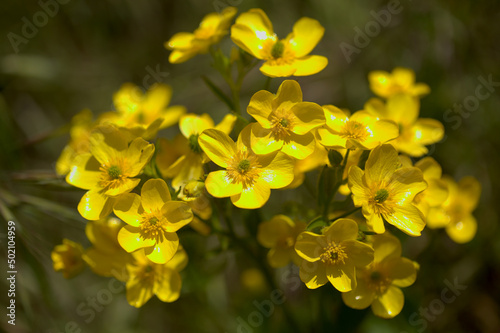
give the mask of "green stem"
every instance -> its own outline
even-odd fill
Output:
[[[361,210],[362,207],[357,207],[352,210],[341,215],[330,220],[330,222],[333,222],[339,219],[344,218],[350,215],[355,213],[360,210]]]

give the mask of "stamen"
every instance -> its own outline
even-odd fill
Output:
[[[280,41],[277,41],[273,46],[271,50],[271,54],[273,58],[281,58],[283,55],[285,49],[285,45]]]
[[[389,196],[389,192],[385,189],[381,189],[377,191],[374,200],[378,203],[382,203],[387,200],[387,199]]]
[[[188,143],[191,150],[196,153],[202,153],[203,151],[198,142],[198,140],[199,134],[192,134],[188,139]]]
[[[336,264],[341,263],[343,264],[347,258],[347,255],[344,250],[344,247],[340,245],[334,244],[336,243],[331,243],[320,256],[320,258],[324,263],[329,264]]]

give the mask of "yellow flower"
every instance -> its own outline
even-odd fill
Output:
[[[400,93],[405,93],[413,96],[420,97],[429,93],[430,91],[429,86],[423,83],[415,83],[415,73],[410,69],[397,67],[390,73],[383,71],[371,71],[368,76],[371,90],[377,95],[381,97],[387,98]]]
[[[237,19],[235,24],[231,28],[231,38],[238,46],[258,59],[265,60],[265,63],[260,67],[260,71],[264,74],[271,77],[306,76],[316,74],[325,68],[328,63],[327,57],[313,55],[308,55],[323,37],[324,29],[318,21],[310,18],[304,17],[295,23],[293,27],[293,32],[288,35],[285,39],[280,40],[274,32],[272,24],[266,14],[260,9],[253,9],[240,15]]]
[[[349,186],[351,190],[354,204],[358,207],[362,206],[362,212],[369,226],[377,233],[384,233],[385,229],[383,219],[411,236],[419,236],[421,231],[425,226],[425,220],[423,214],[412,203],[415,196],[427,187],[420,169],[413,167],[405,167],[399,168],[400,162],[396,150],[390,145],[383,145],[372,150],[366,163],[364,172],[357,166],[351,166],[349,173]]]
[[[126,284],[126,296],[130,305],[138,308],[142,306],[155,294],[162,302],[174,302],[179,298],[182,282],[179,272],[187,265],[188,258],[186,252],[180,247],[171,260],[164,264],[156,264],[151,262],[143,250],[136,251],[132,255],[135,260],[133,264],[127,264],[127,270],[129,278]]]
[[[293,181],[293,160],[282,152],[276,152],[266,155],[256,155],[250,148],[250,124],[241,131],[236,143],[224,132],[214,129],[205,130],[200,136],[198,140],[201,147],[212,161],[225,169],[209,173],[205,182],[207,191],[215,197],[230,197],[234,205],[240,208],[253,209],[262,207],[269,198],[271,189],[283,188]]]
[[[276,215],[271,220],[263,222],[258,226],[257,241],[263,246],[270,249],[267,255],[267,258],[271,267],[277,268],[287,266],[291,260],[297,265],[299,265],[301,261],[294,248],[295,242],[298,235],[305,229],[306,225],[304,222],[299,221],[295,222],[285,215]]]
[[[83,249],[81,244],[72,241],[67,239],[63,239],[63,243],[56,246],[51,253],[51,258],[53,262],[53,269],[57,272],[61,271],[65,279],[71,278],[79,274],[85,267],[85,263],[82,259]]]
[[[398,137],[399,133],[398,126],[393,121],[385,120],[381,120],[365,111],[359,111],[350,116],[338,108],[332,105],[325,105],[323,108],[326,119],[326,126],[317,130],[320,143],[326,147],[338,149],[342,148],[353,149],[358,148],[368,150],[372,149],[381,144]]]
[[[374,98],[370,99],[365,105],[365,110],[382,119],[386,119],[394,121],[399,125],[400,131],[398,138],[390,142],[393,145],[401,152],[409,155],[413,157],[419,157],[429,152],[425,146],[438,142],[444,137],[444,128],[441,122],[434,119],[426,118],[422,118],[418,119],[420,103],[417,98],[407,94],[398,94],[390,97],[385,105],[380,99]]]
[[[443,179],[446,183],[449,191],[449,195],[447,199],[441,206],[430,209],[428,216],[428,226],[433,229],[445,227],[447,233],[451,239],[457,243],[465,243],[471,241],[475,236],[477,229],[477,222],[472,212],[477,206],[481,192],[481,185],[474,177],[468,176],[461,179],[458,184],[450,176],[444,176]]]
[[[135,134],[139,135],[147,139],[154,137],[158,130],[171,126],[177,123],[179,119],[186,111],[185,106],[173,106],[167,107],[170,102],[172,95],[172,89],[169,85],[161,84],[155,84],[150,87],[148,91],[144,94],[140,88],[131,83],[125,83],[113,97],[113,101],[119,116],[112,120],[116,125],[136,130]]]
[[[169,41],[165,43],[165,47],[170,50],[173,50],[169,57],[169,62],[175,64],[184,62],[199,54],[203,54],[208,52],[210,46],[217,43],[228,33],[228,29],[232,19],[236,14],[237,10],[233,7],[227,7],[220,13],[211,13],[205,16],[194,33],[182,32],[175,34]]]
[[[339,219],[323,230],[323,235],[318,235],[311,232],[304,232],[299,235],[295,245],[295,249],[300,256],[304,259],[301,264],[299,273],[301,280],[305,283],[308,288],[315,289],[329,282],[338,290],[342,292],[346,292],[351,290],[356,287],[356,270],[373,262],[373,251],[372,247],[357,240],[358,234],[358,226],[356,222],[350,219]]]
[[[82,154],[76,158],[70,172],[65,180],[72,185],[89,191],[83,196],[78,206],[78,210],[83,217],[89,220],[98,220],[108,215],[111,211],[116,197],[124,193],[129,192],[139,184],[140,178],[135,178],[149,161],[154,151],[154,146],[141,138],[136,138],[129,144],[125,135],[115,127],[110,125],[104,125],[96,128],[92,133],[90,139],[90,153]]]
[[[188,114],[181,117],[179,124],[181,132],[186,140],[182,140],[176,150],[181,150],[186,153],[180,157],[165,170],[162,170],[163,175],[168,178],[172,178],[172,187],[176,190],[178,190],[192,180],[199,180],[204,176],[203,164],[210,161],[201,148],[198,142],[198,137],[204,130],[213,128],[221,130],[226,134],[230,133],[236,120],[235,116],[230,114],[226,115],[216,127],[211,117],[207,114],[198,115],[194,114]],[[165,154],[169,154],[168,150]]]
[[[121,219],[128,224],[121,229],[118,234],[118,241],[123,248],[129,253],[144,248],[146,256],[154,263],[163,264],[167,262],[173,257],[177,250],[179,245],[179,239],[176,233],[180,228],[191,222],[193,215],[190,207],[185,203],[178,201],[171,201],[171,197],[166,183],[161,179],[150,179],[142,185],[141,196],[133,193],[129,193],[122,196],[118,199],[114,207],[114,213]]]
[[[371,308],[374,314],[383,318],[393,318],[401,312],[404,304],[404,295],[400,288],[412,285],[416,279],[416,272],[418,264],[406,258],[401,258],[401,245],[398,239],[392,235],[387,234],[373,236],[374,261],[365,268],[360,268],[357,272],[357,286],[351,291],[346,293],[342,293],[342,298],[345,304],[350,307],[356,309],[364,309],[371,305]]]
[[[86,249],[83,255],[83,259],[92,270],[96,274],[107,277],[113,276],[121,281],[125,281],[125,276],[124,272],[126,264],[131,262],[132,258],[119,244],[117,238],[119,230],[124,226],[124,223],[118,219],[113,217],[110,217],[95,221],[89,221],[86,225],[85,232],[93,247]]]
[[[179,193],[178,198],[184,201],[189,205],[195,215],[192,221],[189,226],[204,236],[210,235],[211,228],[204,222],[200,219],[207,220],[212,216],[212,206],[206,195],[205,186],[204,182],[201,180],[190,180]]]
[[[308,102],[302,102],[302,91],[297,81],[291,80],[285,80],[280,86],[276,95],[264,90],[259,91],[253,95],[247,109],[248,113],[254,117],[258,123],[253,124],[251,131],[251,140],[252,150],[257,154],[268,154],[279,150],[288,155],[299,159],[303,159],[311,154],[315,148],[315,139],[311,131],[316,128],[324,124],[325,121],[323,112],[320,106],[314,103]]]
[[[416,163],[415,166],[421,170],[424,178],[428,186],[425,190],[415,196],[414,203],[421,212],[427,217],[430,208],[441,206],[448,197],[448,188],[446,182],[441,179],[442,173],[441,167],[436,160],[431,157],[425,157]],[[408,167],[412,166],[411,160],[406,156],[400,156],[403,166]]]
[[[301,160],[296,160],[294,167],[294,180],[286,187],[283,189],[292,189],[296,188],[301,185],[304,181],[306,173],[317,168],[328,164],[328,153],[327,149],[323,146],[316,140],[315,148],[312,154],[305,158]]]

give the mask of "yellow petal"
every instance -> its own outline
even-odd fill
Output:
[[[170,261],[168,261],[165,265],[165,267],[167,267],[171,269],[179,272],[185,268],[188,262],[188,259],[186,251],[181,247],[183,246],[179,246],[177,251]]]
[[[233,183],[231,179],[228,175],[227,171],[223,170],[218,170],[220,171],[211,172],[208,176],[205,182],[206,190],[213,196],[219,198],[232,196],[241,193],[242,189],[242,183]]]
[[[143,184],[141,191],[141,200],[143,208],[147,211],[150,212],[158,210],[167,202],[171,200],[171,196],[168,188],[166,183],[161,179],[150,179]]]
[[[155,284],[154,283],[153,291],[160,300],[164,302],[172,302],[176,301],[179,297],[182,283],[179,273],[175,271],[168,269],[164,269]]]
[[[315,55],[310,55],[301,58],[295,59],[294,64],[296,71],[292,74],[295,76],[306,76],[315,74],[323,70],[328,64],[328,58],[323,56]]]
[[[442,169],[438,162],[433,158],[429,156],[423,158],[416,163],[415,166],[419,168],[422,172],[425,180],[436,179],[440,179],[442,174]]]
[[[252,96],[246,111],[253,117],[257,120],[257,122],[265,128],[270,128],[271,126],[269,119],[270,114],[273,110],[273,100],[275,97],[275,95],[265,90],[260,90]]]
[[[225,115],[223,119],[219,124],[215,126],[215,129],[219,130],[229,135],[231,132],[237,119],[236,115],[228,114],[226,115]]]
[[[263,128],[259,123],[252,123],[250,138],[252,150],[257,154],[269,154],[281,149],[283,145],[284,141],[282,140],[276,139],[273,133],[270,129]]]
[[[275,189],[282,188],[288,185],[293,181],[294,177],[294,164],[293,160],[282,152],[279,152],[275,155],[271,154],[263,157],[259,159],[262,169],[259,180],[266,182],[271,189]]]
[[[385,218],[387,222],[397,227],[402,231],[412,236],[420,236],[421,232],[425,226],[426,222],[424,217],[422,213],[412,204],[405,204],[405,205],[394,208],[394,212],[390,215],[384,214],[384,218]]]
[[[391,200],[394,200],[397,205],[402,205],[406,203],[411,203],[416,195],[426,189],[427,185],[423,178],[422,172],[417,167],[410,167],[408,168],[404,167],[395,171],[385,188],[389,191]]]
[[[382,318],[390,319],[394,317],[400,313],[403,307],[404,303],[404,297],[403,292],[399,288],[394,286],[390,286],[386,292],[373,301],[372,306],[372,310],[374,314]]]
[[[368,184],[373,183],[379,184],[390,177],[394,173],[400,164],[397,152],[393,146],[389,145],[383,145],[376,148],[371,151],[368,159],[365,166],[365,174],[366,180]]]
[[[272,61],[266,61],[260,68],[259,70],[265,75],[271,77],[288,77],[293,75],[296,71],[297,70],[295,62],[290,64],[277,64],[276,62]]]
[[[324,128],[322,127],[317,130],[318,141],[324,146],[327,147],[334,149],[341,149],[346,148],[347,139],[342,137],[336,133],[331,130],[330,128]]]
[[[399,128],[397,124],[392,121],[388,120],[381,120],[376,122],[369,126],[371,133],[369,137],[365,141],[361,141],[361,144],[368,149],[373,149],[379,145],[387,142],[398,137],[399,135]]]
[[[285,267],[291,260],[293,252],[290,252],[294,250],[292,249],[277,248],[273,248],[268,252],[267,257],[268,261],[271,267],[276,268]]]
[[[77,187],[84,189],[91,189],[97,187],[100,181],[101,173],[99,169],[101,164],[90,154],[83,154],[77,156],[74,160],[69,173],[66,177],[66,181],[70,184]]]
[[[299,274],[301,281],[303,281],[309,289],[315,289],[321,287],[329,281],[326,274],[326,269],[325,265],[321,262],[308,262],[307,260],[303,260],[301,265]]]
[[[441,207],[433,207],[435,208],[430,208],[428,213],[426,217],[427,221],[427,227],[433,229],[446,227],[451,220],[451,219],[448,213]]]
[[[167,174],[171,174],[175,175],[172,181],[172,187],[177,190],[181,187],[186,185],[190,180],[197,180],[203,177],[204,173],[203,166],[203,155],[196,153],[190,151],[190,152],[180,158],[167,170]]]
[[[393,69],[392,74],[393,79],[397,85],[407,88],[413,85],[415,81],[415,74],[413,70],[405,68],[399,67],[397,67]]]
[[[124,135],[115,127],[111,125],[103,125],[94,129],[90,137],[90,149],[93,156],[102,164],[108,164],[110,160],[116,157],[119,152],[125,151],[128,147],[127,141]]]
[[[327,245],[328,241],[323,236],[310,232],[303,232],[297,237],[295,245],[295,249],[298,255],[310,262],[315,262],[320,260],[320,256],[323,251],[323,247]]]
[[[178,105],[174,105],[176,106],[171,106],[165,109],[161,112],[161,116],[163,119],[163,121],[160,126],[160,129],[166,128],[171,126],[177,123],[181,117],[181,116],[185,114],[187,110],[186,107]]]
[[[181,50],[177,50],[177,49],[170,53],[169,58],[168,57],[169,62],[173,64],[177,64],[182,63],[192,58],[199,53],[197,51],[196,49]]]
[[[298,82],[294,80],[284,80],[278,89],[276,96],[273,102],[273,106],[277,107],[284,103],[297,103],[302,102],[302,97],[303,99],[301,88]]]
[[[263,179],[259,177],[252,186],[247,188],[242,189],[242,193],[231,196],[231,201],[236,207],[248,209],[254,209],[262,207],[266,203],[269,198],[271,189],[270,184]]]
[[[477,228],[477,223],[475,217],[472,215],[468,215],[459,221],[450,223],[446,227],[446,231],[450,238],[455,242],[461,244],[466,243],[472,240],[476,234]]]
[[[141,215],[144,211],[141,205],[141,197],[134,193],[127,193],[119,197],[115,204],[113,209],[116,216],[128,224],[135,227],[139,227],[142,221]]]
[[[150,283],[145,283],[141,278],[136,277],[129,279],[126,284],[126,288],[127,292],[126,295],[128,303],[132,306],[139,308],[143,306],[153,295],[153,285]]]
[[[126,155],[126,160],[129,167],[129,177],[133,177],[139,174],[145,166],[150,160],[153,155],[155,148],[153,144],[149,144],[148,142],[141,138],[135,138],[130,144],[127,150]]]
[[[302,135],[308,133],[314,129],[325,124],[325,116],[322,107],[315,103],[307,102],[302,102],[294,105],[290,110],[295,116],[293,127],[293,132],[297,134]]]
[[[193,33],[184,32],[180,32],[173,35],[169,41],[165,43],[165,47],[172,50],[173,49],[186,49],[190,48],[193,40],[195,38]]]
[[[434,119],[426,118],[419,118],[411,128],[411,132],[410,137],[416,142],[423,145],[429,145],[438,142],[443,138],[444,134],[444,127],[442,123]]]
[[[373,248],[369,245],[353,239],[341,242],[343,247],[344,247],[348,257],[348,261],[353,265],[357,267],[362,267],[366,266],[371,263],[374,259],[374,252]]]
[[[419,97],[430,93],[430,88],[427,84],[421,83],[417,83],[410,89],[410,93],[416,96],[420,96]]]
[[[98,220],[107,216],[111,213],[115,200],[116,199],[103,195],[100,191],[90,190],[83,196],[78,205],[78,210],[82,217],[88,220]]]
[[[367,224],[371,231],[372,230],[378,234],[383,234],[385,231],[385,226],[381,214],[375,212],[371,210],[370,206],[364,205],[362,208],[362,212],[364,216],[367,220]]]
[[[150,252],[147,250],[145,251],[148,259],[157,264],[164,264],[168,262],[175,254],[179,245],[179,239],[176,233],[167,232],[163,233],[163,237],[162,242],[154,244],[154,249]]]
[[[304,159],[309,156],[314,152],[316,145],[313,133],[307,133],[303,135],[299,135],[291,132],[287,141],[285,141],[281,150],[284,153],[290,156],[300,160]]]
[[[355,206],[359,207],[363,205],[364,203],[368,203],[369,198],[369,194],[367,192],[368,187],[365,181],[364,176],[364,171],[360,169],[357,165],[350,166],[349,172],[348,183],[349,187],[353,194],[352,198]]]
[[[198,141],[202,149],[213,162],[222,167],[227,168],[230,157],[235,156],[236,152],[236,146],[234,142],[228,135],[221,131],[213,129],[206,130],[199,136]]]
[[[370,89],[377,95],[384,97],[388,96],[387,89],[387,85],[390,84],[391,76],[388,72],[384,71],[371,71],[368,76],[369,81],[370,85]]]
[[[130,226],[131,225],[126,225],[119,231],[118,236],[118,241],[122,248],[128,252],[133,252],[141,248],[145,248],[154,246],[156,242],[154,239],[145,239],[141,238],[139,233],[141,228]]]
[[[303,17],[296,22],[293,27],[293,37],[290,41],[296,57],[302,57],[310,53],[315,47],[322,38],[324,33],[324,29],[318,21],[307,17]]]
[[[214,127],[214,123],[211,117],[207,114],[202,114],[201,116],[194,114],[189,114],[182,116],[179,122],[179,126],[182,134],[188,139],[191,135],[201,134],[204,130],[209,129]]]
[[[364,309],[370,306],[374,300],[375,296],[374,292],[368,287],[364,279],[357,279],[357,285],[352,291],[341,294],[343,300],[346,305],[354,309]]]
[[[231,39],[241,48],[259,59],[262,59],[261,50],[263,42],[270,38],[274,39],[275,38],[272,25],[267,16],[261,9],[251,9],[250,11],[240,14],[235,23],[231,28]]]
[[[331,283],[338,291],[343,292],[347,292],[352,290],[356,285],[355,270],[355,266],[348,264],[343,265],[326,265],[326,274],[328,279]]]
[[[481,185],[477,179],[471,176],[466,176],[461,179],[458,184],[458,191],[456,201],[458,204],[463,206],[467,211],[472,212],[476,207],[478,203],[481,193]]]
[[[374,262],[379,263],[385,260],[388,260],[393,258],[397,258],[401,257],[401,244],[399,240],[394,236],[388,233],[384,233],[386,234],[372,236],[374,239],[373,244],[374,252],[375,250],[374,257]]]
[[[341,218],[332,223],[331,225],[323,230],[323,233],[328,243],[332,242],[337,243],[347,240],[353,240],[357,238],[358,234],[358,225],[355,221],[351,219]]]
[[[142,107],[145,112],[149,114],[159,114],[162,109],[169,104],[171,99],[172,93],[172,89],[169,85],[157,83],[150,87],[145,95],[142,103]]]
[[[260,223],[258,227],[257,239],[259,243],[263,246],[267,248],[272,248],[277,245],[279,240],[291,234],[294,224],[292,220],[288,217],[284,215],[275,215],[271,220]]]
[[[388,278],[392,280],[392,284],[398,287],[407,287],[411,285],[415,282],[417,273],[414,263],[410,260],[406,258],[396,258],[387,261],[384,266]]]
[[[167,219],[168,223],[166,227],[166,231],[170,233],[178,230],[192,221],[193,215],[192,211],[189,205],[186,203],[178,201],[170,201],[165,203],[161,209],[162,213]]]
[[[140,183],[140,179],[138,178],[126,178],[121,181],[119,186],[117,187],[107,189],[104,193],[107,196],[117,196],[126,193],[130,192],[133,189]]]
[[[387,106],[386,104],[387,111],[386,115],[389,119],[394,121],[399,124],[408,125],[412,125],[417,120],[419,113],[420,104],[419,99],[410,95],[406,94],[397,94],[390,97],[387,101]]]

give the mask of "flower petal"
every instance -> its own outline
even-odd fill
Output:
[[[379,184],[390,177],[395,172],[398,167],[400,163],[397,152],[393,146],[387,144],[376,148],[371,151],[365,166],[365,174],[366,180],[368,184],[373,183]]]
[[[331,242],[338,243],[347,240],[355,240],[358,235],[358,225],[355,221],[351,219],[341,218],[332,223],[330,226],[323,230],[323,233],[329,243]]]
[[[343,265],[326,265],[326,274],[328,279],[337,290],[341,292],[347,292],[352,290],[356,286],[355,269],[354,265],[347,264]]]
[[[291,261],[293,253],[293,249],[287,249],[279,247],[275,248],[273,248],[268,252],[267,257],[269,263],[271,267],[276,268],[278,268],[286,266]]]
[[[323,251],[323,248],[327,245],[327,241],[324,236],[320,235],[310,232],[302,232],[297,238],[295,245],[295,249],[298,255],[310,262],[320,261],[320,256]]]
[[[354,309],[364,309],[370,306],[375,298],[375,294],[368,287],[364,279],[358,278],[356,287],[352,291],[343,293],[341,295],[343,300],[346,305]]]
[[[192,221],[193,215],[191,208],[188,204],[183,202],[177,201],[170,201],[165,203],[161,209],[163,215],[167,218],[168,224],[165,230],[170,233],[178,230]]]
[[[211,160],[218,165],[225,168],[228,166],[228,160],[236,154],[236,146],[234,142],[228,135],[221,131],[214,129],[205,130],[199,137],[198,141],[201,147]]]
[[[152,251],[150,253],[147,249],[145,252],[148,259],[155,263],[160,264],[165,264],[174,256],[177,251],[179,244],[179,238],[175,232],[167,232],[163,234],[163,239],[161,243],[156,242]]]
[[[373,248],[369,245],[353,239],[341,242],[343,247],[344,247],[348,257],[349,262],[351,262],[354,266],[359,267],[363,267],[369,265],[374,259],[374,252]]]
[[[167,202],[171,200],[171,196],[167,185],[164,180],[160,179],[150,179],[143,184],[141,191],[141,200],[143,208],[147,211],[150,212],[161,209],[162,206]]]
[[[135,138],[131,143],[126,152],[125,156],[127,163],[129,167],[128,176],[130,177],[134,177],[139,174],[150,160],[153,155],[155,149],[154,145],[149,143],[141,138]]]
[[[294,222],[288,217],[284,215],[276,215],[270,220],[260,223],[258,227],[257,239],[259,243],[263,246],[267,248],[272,248],[276,246],[279,240],[288,235],[291,235],[294,226]]]
[[[278,64],[274,61],[270,60],[272,61],[267,61],[260,67],[260,71],[265,75],[271,77],[287,77],[291,76],[295,73],[297,69],[295,65],[295,62],[290,64]]]
[[[208,192],[213,196],[219,198],[232,196],[241,193],[242,189],[242,183],[233,183],[228,175],[227,171],[223,170],[218,170],[220,171],[211,172],[205,181],[205,185]]]
[[[321,262],[310,262],[306,260],[303,260],[301,265],[299,274],[301,281],[303,281],[309,289],[315,289],[320,287],[327,283],[328,279],[326,273],[326,269],[325,265]]]
[[[127,193],[119,197],[115,204],[113,209],[116,216],[128,224],[135,227],[139,227],[141,223],[142,219],[141,215],[144,211],[141,205],[141,197],[134,193]]]
[[[404,303],[404,297],[403,292],[399,288],[394,286],[390,286],[386,292],[373,301],[372,306],[372,310],[374,314],[382,318],[390,319],[394,317],[400,313],[403,307]]]
[[[139,308],[143,306],[153,295],[153,284],[149,283],[145,283],[141,278],[135,276],[135,277],[129,279],[126,284],[126,291],[127,289],[126,295],[128,303],[134,307]]]
[[[325,124],[325,116],[322,107],[315,103],[309,102],[301,102],[294,105],[290,110],[295,116],[293,128],[293,132],[300,135],[306,134],[316,128]]]
[[[290,133],[289,138],[285,141],[281,150],[284,153],[290,156],[300,160],[304,159],[309,156],[314,152],[316,146],[316,142],[313,133],[307,133],[303,135],[299,135],[294,133]]]
[[[275,95],[268,91],[264,90],[260,90],[253,95],[251,99],[247,108],[247,112],[253,117],[257,120],[257,122],[265,128],[270,128],[271,124],[270,125],[269,117],[273,109],[273,102]]]
[[[153,247],[156,242],[154,239],[145,239],[141,238],[140,233],[140,228],[127,225],[120,229],[118,236],[118,241],[122,248],[128,252],[133,252],[141,248]]]
[[[472,240],[476,234],[477,228],[477,221],[473,215],[468,215],[463,218],[459,221],[450,223],[446,226],[446,231],[450,238],[455,242],[461,244],[466,243]]]
[[[82,197],[78,205],[78,211],[85,219],[90,220],[98,220],[105,217],[111,213],[115,200],[114,198],[106,196],[100,191],[94,190],[90,190]]]
[[[425,226],[426,223],[423,214],[413,204],[409,203],[404,205],[395,207],[393,213],[389,215],[387,214],[382,214],[387,222],[397,227],[402,231],[412,236],[420,236],[421,232]]]
[[[301,58],[295,59],[294,64],[296,71],[292,74],[295,76],[306,76],[315,74],[323,70],[328,64],[328,60],[326,57],[317,55],[310,55]]]
[[[118,187],[113,187],[106,190],[105,190],[104,194],[111,197],[120,195],[126,193],[130,192],[133,189],[140,183],[140,179],[138,178],[125,178],[120,184]]]
[[[250,138],[252,150],[257,154],[268,154],[276,151],[281,149],[283,145],[283,140],[277,140],[270,129],[263,128],[259,123],[253,123],[251,129]]]
[[[415,282],[417,273],[414,263],[410,260],[406,258],[394,258],[388,260],[385,264],[385,270],[388,278],[392,280],[392,284],[398,287],[407,287],[411,285]]]
[[[267,181],[262,178],[258,178],[252,186],[247,188],[242,189],[242,193],[232,196],[231,197],[231,201],[236,207],[248,209],[254,209],[262,207],[268,200],[270,195],[271,190],[270,185]]]
[[[209,129],[214,127],[214,123],[212,119],[207,113],[201,115],[189,114],[182,116],[179,122],[179,126],[180,130],[184,137],[189,139],[190,136],[202,133],[204,130]]]
[[[318,21],[307,17],[303,17],[296,22],[293,27],[293,37],[290,41],[296,57],[302,57],[310,53],[315,47],[319,42],[323,36],[325,30]]]
[[[74,160],[69,173],[66,177],[66,181],[70,184],[77,187],[88,190],[97,187],[100,181],[101,173],[99,169],[101,165],[95,158],[92,154],[83,154],[77,156]]]
[[[290,157],[279,151],[276,155],[272,155],[272,154],[264,156],[259,159],[259,163],[261,163],[262,171],[259,175],[260,179],[268,183],[271,189],[275,189],[282,188],[288,185],[293,181],[294,177],[294,161]]]
[[[262,59],[262,53],[261,48],[264,41],[271,38],[275,40],[272,24],[265,13],[260,9],[251,9],[250,11],[240,14],[235,23],[231,28],[231,38],[235,44],[258,59]]]
[[[274,107],[278,107],[284,103],[298,103],[302,102],[303,95],[302,94],[301,88],[299,84],[296,80],[284,80],[279,87],[277,92],[276,97],[273,102]]]
[[[163,269],[157,280],[153,287],[153,291],[160,300],[164,302],[172,302],[176,301],[179,297],[182,283],[179,273],[173,270],[167,269]]]

